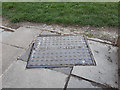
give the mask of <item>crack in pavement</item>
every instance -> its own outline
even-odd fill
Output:
[[[68,77],[67,76],[67,81],[66,82],[63,90],[66,90],[68,85],[68,83],[70,79],[71,74],[73,69],[73,66],[72,68]]]
[[[15,58],[17,59],[11,63],[8,67],[0,76],[0,79],[6,72],[7,74],[7,72],[17,60],[19,58]],[[22,49],[26,51],[27,49],[23,47],[18,46],[5,43],[1,42],[0,43],[3,44],[7,45],[17,48]],[[34,39],[30,44],[31,46],[31,43],[35,42],[34,41]]]
[[[14,47],[26,50],[26,48],[18,46],[5,43],[1,42],[0,43],[3,44],[8,45]]]
[[[17,62],[17,60],[16,60],[12,62],[8,67],[2,74],[1,76],[0,74],[0,78],[2,78],[3,75],[7,73],[10,68],[12,67],[15,62]]]
[[[65,83],[64,90],[66,90],[71,76],[75,77],[75,78],[80,79],[91,82],[92,85],[95,85],[103,88],[112,88],[112,87],[106,84],[106,85],[104,85],[100,83],[97,83],[97,82],[73,74],[71,74],[73,69],[73,66],[68,77],[67,77],[66,83]],[[63,32],[58,32],[59,31],[47,30],[47,29],[44,29],[44,30],[42,29],[43,31],[40,33],[41,34],[43,31],[48,31],[54,33],[62,35],[63,34],[64,35],[64,33]],[[3,74],[0,76],[0,79],[12,66],[16,62],[15,60],[11,65],[9,65],[9,67],[6,69],[5,72],[3,72]],[[102,42],[97,40],[92,40],[92,39],[89,39],[87,38],[87,40],[91,40],[96,42],[104,43],[104,44],[109,44],[109,45],[117,46],[115,44],[111,44],[106,42]],[[27,50],[25,48],[22,47],[16,46],[15,45],[10,45],[10,44],[2,43],[1,41],[0,43],[4,44],[9,45],[13,47],[20,48],[21,49]],[[34,42],[34,40],[30,44],[32,44]],[[40,30],[41,30],[41,29]],[[74,35],[74,34],[73,34]]]
[[[76,78],[81,80],[81,79],[86,81],[91,82],[92,85],[104,88],[114,88],[110,86],[106,84],[107,85],[104,85],[100,83],[87,79],[73,74],[70,75]]]

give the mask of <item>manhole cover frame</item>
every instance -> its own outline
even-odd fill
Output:
[[[28,65],[29,63],[30,58],[33,50],[34,48],[33,49],[35,42],[33,43],[31,48],[29,56],[27,62],[26,68],[30,69],[31,68],[62,68],[67,67],[80,66],[96,66],[96,63],[91,50],[89,44],[88,46],[88,42],[87,39],[85,35],[82,35],[84,38],[86,45],[87,45],[90,56],[93,63],[94,64],[76,64],[72,65],[74,64],[70,65],[71,64],[65,65],[58,65],[50,66],[44,65],[46,66],[39,66],[41,65],[37,66],[30,66]],[[37,37],[49,37],[60,36],[64,37],[65,36],[81,36],[79,35],[40,35]]]

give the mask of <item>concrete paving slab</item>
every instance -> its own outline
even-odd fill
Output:
[[[94,57],[97,64],[96,66],[74,66],[72,73],[73,74],[77,75],[78,76],[83,77],[90,80],[106,85],[106,84],[112,87],[113,87],[117,88],[118,86],[118,62],[117,51],[117,47],[109,46],[111,45],[102,44],[98,42],[90,41],[88,41],[90,47],[92,51]]]
[[[0,78],[0,90],[2,90],[2,78]]]
[[[13,61],[17,60],[17,57],[23,53],[24,51],[25,53],[25,50],[18,48],[8,45],[2,44],[2,73],[8,68],[11,63],[13,63]]]
[[[14,32],[4,31],[1,33],[0,34],[0,42],[1,42],[6,38],[12,34]]]
[[[35,38],[37,36],[41,33],[41,30],[32,28],[30,28],[21,27],[16,30],[18,31],[16,31],[10,36],[4,40],[3,39],[3,43],[4,43],[17,46],[19,47],[28,48],[29,45]]]
[[[67,75],[70,75],[70,73],[72,69],[72,67],[67,67],[63,68],[51,68],[51,70],[52,70],[63,73]]]
[[[27,62],[27,61],[29,57],[32,46],[32,43],[29,48],[19,57],[18,56],[18,60],[21,60]]]
[[[69,90],[69,88],[99,88],[101,90],[103,89],[101,87],[96,86],[90,82],[84,80],[72,77],[71,75],[69,82],[68,82],[68,86],[67,87],[68,89],[67,90]],[[101,88],[101,89],[100,88]],[[97,90],[97,89],[96,89]]]
[[[69,76],[58,72],[47,69],[25,69],[27,63],[22,61],[18,60],[4,76],[3,75],[2,84],[3,88],[64,88],[65,82],[66,84],[66,78]]]
[[[2,42],[2,33],[0,33],[0,42]]]
[[[0,77],[2,73],[2,44],[0,42]]]

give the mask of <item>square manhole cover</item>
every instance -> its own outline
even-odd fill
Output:
[[[82,36],[40,36],[36,38],[38,39],[36,39],[32,49],[31,54],[27,63],[27,68],[32,68],[36,67],[34,68],[41,67],[63,67],[67,66],[84,65],[96,65],[91,52],[88,46],[87,41],[84,36],[80,35]]]

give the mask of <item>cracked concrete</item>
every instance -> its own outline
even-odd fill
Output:
[[[86,81],[82,79],[76,78],[72,76],[71,75],[67,88],[101,88],[100,90],[102,90],[102,89],[103,88],[99,87],[98,86],[93,84],[90,82]]]
[[[22,27],[20,28],[15,32],[4,31],[0,33],[0,41],[2,44],[1,46],[3,50],[2,53],[2,58],[3,56],[2,61],[3,61],[2,64],[2,72],[4,72],[14,60],[17,60],[17,58],[20,54],[21,56],[21,53],[25,52],[24,48],[25,49],[29,47],[29,45],[35,37],[36,36],[40,33],[42,32],[40,30],[32,29],[33,30],[29,29],[29,30],[24,27]]]
[[[97,64],[96,66],[89,66],[91,67],[85,66],[86,67],[78,66],[74,66],[72,73],[73,74],[78,75],[76,76],[80,76],[93,81],[98,82],[105,85],[107,84],[108,85],[115,88],[118,88],[118,62],[117,51],[117,47],[114,47],[109,45],[103,44],[96,42],[92,41],[88,41],[90,47],[94,57]],[[108,59],[109,56],[111,60]],[[109,48],[109,47],[111,47],[110,51]]]
[[[0,33],[1,39],[0,37],[0,42],[2,42],[2,40],[3,40],[12,34],[13,33],[8,31],[4,31]]]
[[[2,44],[0,42],[0,77],[2,73]]]
[[[16,32],[13,32],[13,34],[9,36],[9,37],[2,41],[4,43],[16,46],[25,48],[26,49],[27,49],[29,45],[33,40],[34,38],[35,40],[35,37],[39,35],[41,32],[40,30],[33,29],[29,29],[24,27],[20,27]]]
[[[27,25],[22,27],[21,27],[15,32],[11,32],[15,34],[13,34],[5,38],[9,38],[7,39],[2,42],[8,44],[8,47],[17,48],[12,46],[24,47],[25,49],[26,50],[22,51],[22,56],[18,58],[20,60],[16,61],[15,62],[12,66],[3,76],[3,88],[18,88],[16,87],[25,88],[64,88],[66,84],[68,88],[101,88],[99,89],[103,88],[99,86],[92,83],[91,82],[91,81],[84,80],[80,80],[71,76],[69,79],[68,76],[71,74],[70,72],[72,68],[63,68],[45,69],[25,69],[26,63],[30,50],[30,47],[28,50],[28,48],[34,40],[35,36],[40,35],[38,34],[46,35],[51,34],[49,35],[54,35],[56,34],[48,31],[44,31],[40,30],[40,27],[43,28],[43,27],[39,26],[35,26],[29,27]],[[116,54],[116,47],[112,48],[114,47],[110,46],[111,48],[108,47],[104,44],[100,46],[99,46],[98,42],[93,41],[89,41],[89,43],[94,49],[91,51],[95,54],[93,55],[100,55],[97,57],[98,56],[94,56],[98,66],[96,66],[97,69],[93,68],[93,70],[91,66],[89,67],[92,69],[88,70],[88,65],[87,67],[79,66],[80,67],[75,66],[73,67],[72,74],[76,74],[78,77],[81,76],[87,79],[94,80],[92,81],[98,82],[104,85],[106,83],[111,86],[113,87],[117,87],[117,84],[113,83],[117,79],[117,75],[115,75],[117,71],[116,66],[117,68],[117,59],[114,60],[114,58]],[[54,30],[54,27],[50,26],[49,27],[45,25],[44,28],[44,29]],[[68,31],[60,30],[60,27],[58,27],[57,30],[62,32],[65,33],[71,33]],[[102,76],[101,77],[102,80],[98,79],[97,75],[98,76]],[[102,49],[100,48],[104,48],[101,50],[105,52],[104,53],[98,50]],[[102,57],[105,56],[102,54],[107,54],[106,58]],[[13,60],[16,60],[17,58],[16,56]],[[107,65],[107,67],[106,68],[103,66]],[[101,75],[101,72],[105,74]],[[68,85],[67,82],[67,78],[68,78]],[[108,50],[110,51],[108,53],[107,49]],[[26,36],[24,35],[28,35],[28,37]],[[9,55],[8,53],[5,55]],[[98,59],[98,57],[100,58],[102,59]],[[112,63],[111,61],[110,59],[112,59]],[[12,50],[8,51],[11,52]],[[11,57],[10,62],[12,59]],[[104,78],[107,78],[105,79],[104,81]],[[106,81],[105,81],[106,79],[108,80]],[[15,52],[14,55],[16,54]],[[107,58],[110,57],[109,59]],[[19,61],[22,60],[24,61]],[[100,73],[99,71],[100,68]],[[110,81],[109,83],[107,82]],[[31,37],[32,35],[32,39]],[[109,71],[108,69],[109,67]]]
[[[24,51],[25,53],[25,50],[13,47],[9,45],[2,44],[2,73],[6,70],[11,63],[13,63],[13,61],[17,60],[17,57],[20,56]]]
[[[66,82],[66,78],[69,76],[52,70],[46,69],[25,69],[26,67],[26,62],[21,61],[17,61],[3,77],[2,82],[3,89],[4,88],[64,88],[65,82]]]

